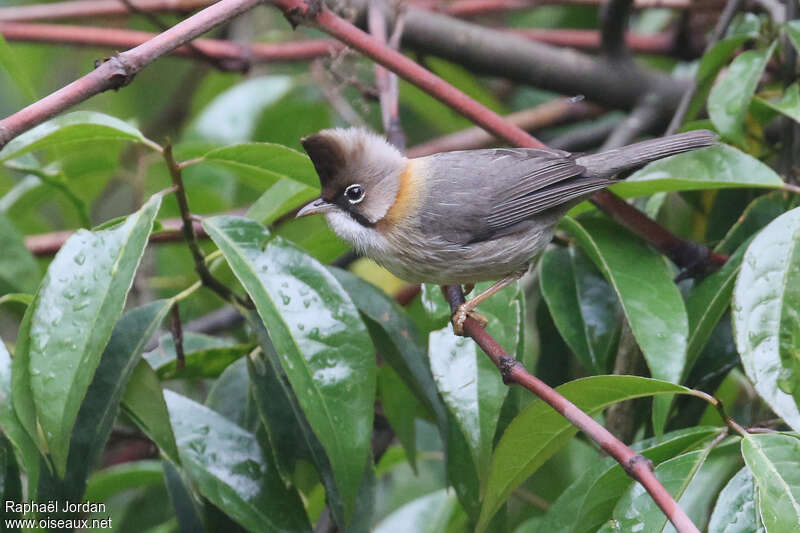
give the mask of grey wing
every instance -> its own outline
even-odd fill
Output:
[[[426,203],[422,206],[422,231],[441,236],[450,242],[462,244],[489,239],[508,232],[515,225],[537,214],[575,199],[607,185],[611,180],[580,177],[585,169],[576,163],[570,153],[557,150],[511,149],[492,149],[437,154],[424,159],[428,166],[427,179],[429,186]]]

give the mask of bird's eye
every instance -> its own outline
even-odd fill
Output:
[[[345,190],[345,195],[348,200],[352,204],[356,204],[362,201],[364,197],[364,190],[362,186],[358,184],[354,184],[349,186]]]

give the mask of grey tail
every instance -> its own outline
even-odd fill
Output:
[[[576,163],[583,166],[586,170],[583,176],[597,178],[609,178],[623,171],[636,168],[656,160],[669,156],[713,145],[718,141],[715,133],[708,130],[695,130],[687,132],[641,142],[595,154],[581,156],[576,159]]]

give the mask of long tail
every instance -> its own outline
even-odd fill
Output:
[[[644,165],[650,162],[669,156],[713,145],[717,140],[716,134],[708,130],[696,130],[641,142],[595,154],[584,155],[576,159],[577,163],[587,169],[583,175],[588,177],[609,178],[623,171]]]

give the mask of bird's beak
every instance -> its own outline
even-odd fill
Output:
[[[318,198],[301,208],[297,213],[296,218],[321,213],[329,212],[335,208],[335,204],[327,202],[321,198]]]

